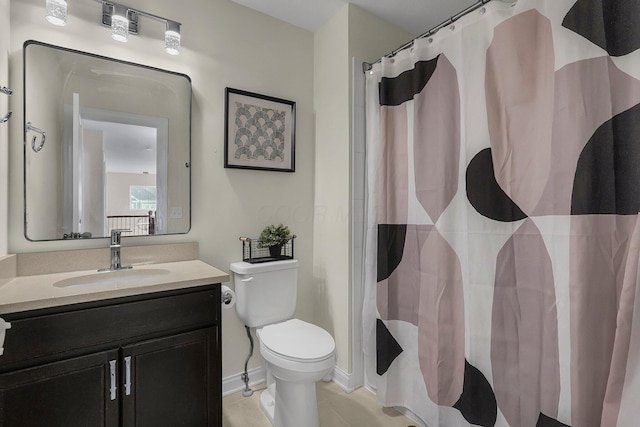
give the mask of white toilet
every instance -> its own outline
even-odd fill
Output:
[[[237,296],[235,308],[239,316],[246,326],[257,328],[257,333],[260,343],[260,353],[266,362],[267,380],[267,387],[260,396],[261,407],[274,426],[279,427],[319,427],[315,382],[328,377],[335,366],[335,342],[332,336],[322,328],[297,319],[292,319],[296,306],[298,260],[285,260],[253,264],[245,262],[237,262],[230,264]]]

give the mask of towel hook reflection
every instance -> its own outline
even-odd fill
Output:
[[[0,93],[10,96],[12,95],[12,90],[7,87],[3,86],[1,87],[0,88]],[[0,119],[0,123],[4,123],[8,121],[13,113],[9,111],[1,118]]]
[[[46,132],[32,125],[31,122],[27,122],[26,125],[26,130],[27,132],[32,131],[40,134],[41,138],[40,142],[37,146],[36,143],[37,136],[33,136],[31,143],[32,148],[36,153],[40,151],[41,151],[44,146],[46,138]]]

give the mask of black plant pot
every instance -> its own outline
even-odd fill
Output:
[[[270,246],[269,248],[269,252],[271,257],[279,257],[281,254],[282,246]]]

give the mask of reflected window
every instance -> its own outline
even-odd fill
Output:
[[[156,186],[151,186],[132,185],[130,188],[130,210],[156,210],[157,201],[157,197]]]

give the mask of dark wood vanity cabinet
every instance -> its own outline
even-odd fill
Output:
[[[222,426],[211,412],[211,407],[218,405],[221,398],[221,381],[215,382],[209,373],[212,369],[210,361],[217,337],[216,328],[208,328],[188,333],[132,345],[122,349],[125,359],[125,365],[130,356],[130,379],[124,378],[125,387],[122,410],[123,426]]]
[[[117,359],[118,350],[113,350],[79,357],[12,372],[0,374],[0,425],[4,427],[27,426],[31,427],[60,426],[119,426],[118,400],[110,400],[108,387],[109,369],[109,361]]]
[[[175,291],[170,291],[1,316],[13,325],[7,332],[4,355],[0,357],[0,427],[92,427],[96,426],[176,427],[218,427],[222,425],[222,397],[220,319],[220,284]]]

